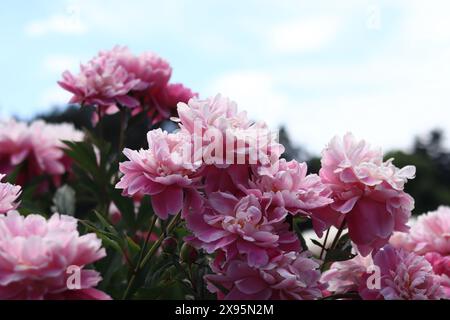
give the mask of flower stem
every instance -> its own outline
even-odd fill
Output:
[[[120,154],[124,148],[125,144],[125,139],[127,127],[127,112],[125,108],[121,106],[120,111],[120,129],[119,133],[118,150]]]
[[[178,222],[181,216],[181,213],[178,213],[171,221],[166,230],[166,232],[163,232],[158,239],[152,246],[148,252],[143,259],[141,257],[136,267],[130,280],[123,296],[123,299],[127,299],[129,295],[131,289],[134,283],[138,273],[141,271],[154,255],[157,251],[163,241],[165,237],[172,233],[175,228],[178,224]],[[151,232],[154,226],[154,223],[152,223],[150,229]],[[148,241],[151,235],[147,235],[146,243]],[[154,221],[156,222],[156,218]]]
[[[326,233],[322,248],[321,249],[320,255],[319,258],[321,260],[327,244],[330,231],[330,228],[328,228]]]
[[[181,213],[178,213],[171,221],[167,228],[165,233],[162,233],[158,240],[155,242],[147,254],[144,258],[139,266],[142,269],[145,265],[153,256],[156,252],[165,238],[165,237],[170,235],[177,225],[179,220],[181,216]]]
[[[335,249],[335,247],[336,247],[340,237],[341,237],[342,233],[346,226],[346,220],[344,219],[333,241],[331,246],[330,247],[331,250]]]

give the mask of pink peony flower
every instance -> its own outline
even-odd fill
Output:
[[[373,149],[364,141],[357,141],[352,134],[348,134],[342,139],[335,137],[323,152],[322,165],[320,176],[323,182],[331,189],[334,202],[327,209],[321,209],[316,212],[318,219],[322,221],[324,227],[316,231],[321,234],[325,228],[333,224],[338,227],[345,218],[349,231],[350,237],[362,255],[366,256],[373,250],[378,250],[386,244],[394,231],[406,232],[408,228],[406,224],[414,206],[414,201],[411,196],[404,192],[403,188],[408,179],[414,178],[415,167],[409,166],[399,170],[392,163],[392,159],[384,162],[381,151],[377,149]]]
[[[196,168],[192,163],[190,156],[190,137],[181,132],[170,134],[159,129],[148,132],[147,136],[149,149],[136,151],[128,149],[123,150],[129,160],[120,164],[119,170],[124,174],[122,178],[116,186],[119,189],[124,189],[124,195],[133,196],[140,193],[150,195],[152,199],[152,204],[156,214],[162,219],[167,219],[170,214],[175,215],[182,209],[183,203],[183,189],[188,188],[195,182],[193,176]]]
[[[342,294],[350,292],[358,292],[363,280],[363,275],[367,272],[369,267],[374,264],[371,256],[363,257],[360,255],[356,255],[353,259],[340,262],[335,262],[331,265],[330,269],[322,274],[321,282],[328,285],[327,291],[328,290],[336,294]]]
[[[188,104],[180,103],[177,108],[179,117],[172,120],[179,122],[181,129],[191,135],[196,153],[196,160],[202,160],[208,165],[257,164],[269,165],[279,159],[284,150],[283,146],[278,143],[276,137],[264,123],[254,123],[249,120],[245,112],[238,112],[236,103],[227,98],[217,95],[216,97],[203,100],[191,99]]]
[[[217,167],[213,165],[205,166],[202,171],[205,180],[204,185],[206,194],[217,192],[226,192],[231,193],[238,197],[246,195],[246,192],[249,187],[250,171],[248,166],[234,164],[236,165],[232,165],[221,167]]]
[[[414,249],[415,245],[411,240],[409,235],[409,231],[408,233],[402,232],[394,232],[390,239],[389,240],[389,244],[396,248],[401,248],[411,253]]]
[[[33,156],[37,171],[41,173],[45,173],[51,175],[61,175],[68,171],[70,164],[70,159],[64,154],[63,149],[65,146],[62,141],[72,141],[76,142],[84,140],[84,134],[80,131],[75,129],[73,125],[65,123],[59,124],[54,124],[46,123],[43,121],[35,121],[30,125],[29,130],[32,137],[32,146]]]
[[[415,252],[418,254],[423,255],[429,252],[436,252],[445,255],[450,255],[450,207],[440,206],[437,211],[431,212],[424,215],[420,215],[417,220],[412,226],[408,235],[403,237],[402,242],[397,241],[396,245],[400,246]],[[396,238],[390,240],[395,242]]]
[[[425,258],[414,253],[410,253],[402,249],[397,249],[388,245],[376,253],[373,259],[375,265],[379,267],[380,275],[380,289],[371,289],[367,287],[366,281],[363,281],[359,291],[363,299],[371,300],[373,299],[396,300],[438,300],[444,297],[444,293],[442,289],[440,277],[435,274],[431,265]]]
[[[178,106],[178,118],[174,118],[175,121],[181,122],[180,127],[186,131],[193,135],[198,133],[203,134],[208,128],[215,128],[223,132],[230,128],[248,129],[253,123],[247,118],[246,112],[238,112],[237,105],[236,103],[227,98],[217,95],[216,97],[203,100],[197,99],[193,99],[187,103],[180,103]],[[195,130],[199,128],[199,131]]]
[[[68,216],[53,215],[48,221],[40,215],[30,215],[24,218],[14,211],[10,211],[6,216],[0,216],[0,299],[28,299],[33,300],[50,299],[111,299],[108,295],[94,288],[102,279],[96,271],[84,269],[85,266],[102,258],[106,255],[105,250],[101,248],[101,242],[94,233],[80,236],[77,231],[77,220]],[[74,281],[69,277],[79,271],[78,284],[74,275]]]
[[[158,88],[152,91],[152,94],[147,94],[144,98],[144,104],[155,107],[149,109],[148,112],[149,117],[152,118],[152,123],[156,123],[162,120],[169,118],[171,114],[175,111],[178,103],[188,103],[190,99],[198,97],[198,94],[194,92],[190,89],[181,84],[168,84],[167,86]],[[143,110],[138,110],[137,113]]]
[[[413,222],[409,233],[395,233],[390,240],[390,244],[397,248],[401,248],[407,251],[422,255],[430,262],[433,267],[434,272],[440,276],[446,299],[450,299],[450,207],[441,206],[437,210],[420,216]]]
[[[0,126],[0,172],[8,174],[12,172],[18,165],[24,165],[20,169],[17,180],[19,184],[23,185],[37,176],[46,174],[52,176],[57,184],[60,175],[68,172],[70,165],[70,160],[63,152],[63,140],[76,141],[80,141],[84,138],[84,134],[80,131],[76,130],[71,124],[48,124],[41,120],[35,121],[29,125],[11,120],[6,122],[5,126]]]
[[[6,176],[2,174],[0,174],[0,214],[4,214],[11,210],[13,210],[17,208],[18,204],[16,201],[19,196],[21,192],[21,188],[20,186],[16,186],[9,183],[2,183],[1,180]]]
[[[247,257],[247,262],[251,267],[266,265],[274,252],[299,250],[300,246],[297,237],[289,230],[289,226],[284,221],[287,213],[281,208],[269,208],[270,199],[259,199],[255,196],[251,195],[238,199],[233,194],[219,192],[210,194],[208,201],[209,206],[202,212],[193,212],[185,217],[187,226],[194,234],[194,238],[188,238],[189,241],[211,253],[221,250],[225,251],[227,260],[233,259],[239,254]]]
[[[133,115],[144,111],[148,113],[154,123],[169,118],[173,112],[178,102],[187,102],[196,95],[189,89],[180,84],[168,84],[173,71],[168,62],[152,52],[146,52],[138,56],[133,55],[128,48],[116,46],[112,50],[100,53],[86,64],[82,65],[80,72],[76,77],[67,70],[63,75],[63,79],[58,83],[62,88],[74,94],[70,102],[96,106],[99,110],[93,117],[93,123],[97,122],[101,116],[118,112],[120,105],[133,109]]]
[[[75,76],[68,71],[63,72],[63,79],[58,82],[60,86],[74,95],[70,102],[83,104],[94,105],[105,108],[118,103],[131,108],[139,106],[139,101],[129,95],[133,91],[145,90],[149,84],[144,82],[128,71],[123,65],[128,63],[134,66],[134,58],[126,47],[115,47],[111,51],[105,52],[101,52],[94,58],[86,64],[81,66],[80,74]],[[138,71],[137,67],[134,71]]]
[[[325,286],[319,282],[320,277],[319,264],[311,258],[308,252],[296,253],[298,252],[290,252],[274,257],[265,267],[252,267],[247,264],[246,261],[236,260],[231,261],[224,270],[215,270],[217,275],[209,275],[205,277],[208,283],[208,288],[211,292],[216,293],[220,299],[233,300],[311,300],[321,298]],[[228,292],[222,292],[220,288],[225,288]]]
[[[257,192],[255,189],[259,190],[268,196],[272,195],[274,203],[272,204],[284,208],[293,215],[300,214],[306,216],[311,216],[311,210],[324,207],[332,203],[334,201],[330,198],[331,192],[322,182],[319,176],[312,174],[307,176],[307,163],[299,163],[294,160],[288,162],[284,159],[280,159],[270,167],[260,167],[258,171],[258,176],[255,182],[249,182],[254,189],[248,192]],[[313,215],[313,223],[320,223],[316,218],[317,216]]]
[[[138,56],[134,56],[126,47],[117,47],[108,53],[113,58],[117,58],[117,63],[127,71],[127,73],[138,79],[144,84],[142,87],[149,88],[150,90],[166,86],[172,74],[172,68],[168,62],[153,52],[145,52]],[[119,51],[119,55],[115,53]]]
[[[30,152],[31,143],[30,139],[29,130],[27,124],[20,122],[10,119],[12,120],[0,120],[0,173],[9,173],[26,159]]]
[[[430,252],[425,255],[425,259],[432,265],[434,273],[441,277],[441,284],[444,291],[445,299],[450,299],[450,256],[443,256],[438,253],[434,252]]]

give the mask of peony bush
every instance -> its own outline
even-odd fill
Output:
[[[177,299],[304,300],[359,299],[372,300],[429,300],[450,299],[450,208],[442,207],[413,221],[414,200],[403,188],[415,176],[415,166],[396,167],[392,158],[385,161],[383,152],[349,133],[332,138],[323,151],[319,174],[309,174],[307,164],[283,158],[284,146],[279,143],[277,134],[264,123],[254,121],[231,100],[220,95],[204,99],[182,84],[171,83],[172,68],[166,60],[151,52],[135,55],[126,47],[115,47],[82,64],[78,73],[65,72],[58,84],[73,95],[70,103],[90,111],[92,126],[77,128],[70,124],[52,124],[39,120],[29,123],[11,120],[0,120],[0,299]],[[111,139],[103,125],[113,120],[117,122],[118,140]],[[306,243],[304,229],[310,223],[317,237]],[[138,146],[130,143],[128,137],[137,132],[146,142]]]

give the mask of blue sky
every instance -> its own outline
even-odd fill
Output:
[[[387,149],[396,147],[407,148],[416,134],[423,134],[435,126],[450,130],[450,25],[448,1],[382,0],[305,1],[299,0],[253,0],[239,1],[191,0],[187,1],[111,0],[1,0],[0,5],[0,35],[2,42],[0,57],[0,116],[5,117],[16,115],[27,118],[68,100],[68,95],[55,84],[64,69],[76,71],[79,63],[87,60],[100,50],[111,48],[117,44],[129,46],[136,54],[149,49],[169,60],[174,70],[173,79],[191,87],[204,97],[221,93],[232,98],[255,119],[266,121],[275,128],[282,123],[286,124],[293,139],[315,153],[319,152],[332,136],[349,131]]]

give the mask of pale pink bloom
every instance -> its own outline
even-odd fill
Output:
[[[194,175],[196,168],[192,163],[189,156],[190,148],[190,137],[181,132],[170,134],[159,129],[148,132],[147,137],[149,148],[145,150],[143,149],[137,151],[126,149],[123,151],[129,160],[121,163],[119,169],[124,175],[116,186],[116,188],[124,190],[124,195],[133,196],[137,194],[146,194],[151,196],[153,208],[158,216],[163,219],[167,219],[169,214],[175,215],[182,209],[184,196],[183,189],[191,187],[194,181],[192,177]]]
[[[138,56],[134,56],[126,47],[116,47],[115,51],[118,50],[122,53],[116,56],[113,51],[109,53],[113,58],[117,57],[117,63],[121,66],[131,75],[138,79],[144,84],[145,88],[149,88],[151,90],[158,87],[163,87],[167,85],[172,74],[172,69],[168,62],[153,52],[145,52]]]
[[[450,256],[443,256],[435,252],[431,252],[424,255],[428,262],[429,261],[433,268],[434,273],[441,277],[441,284],[443,288],[445,296],[445,299],[450,299]]]
[[[363,257],[359,254],[350,260],[339,262],[335,262],[331,265],[330,269],[322,274],[321,281],[322,282],[328,285],[327,290],[336,294],[342,294],[350,292],[357,292],[362,283],[364,274],[368,271],[368,269],[373,263],[371,256]]]
[[[59,176],[67,172],[70,167],[70,160],[63,152],[63,140],[74,141],[83,141],[84,135],[81,131],[77,130],[70,124],[50,124],[40,120],[33,122],[29,125],[11,120],[0,127],[0,172],[10,174],[15,167],[23,164],[17,178],[17,182],[22,185],[26,184],[29,180],[41,175],[46,174],[51,176],[57,180]]]
[[[306,216],[311,216],[311,210],[327,206],[334,201],[330,198],[331,190],[327,186],[323,184],[319,176],[314,174],[307,175],[307,164],[298,162],[294,160],[288,162],[284,159],[281,159],[269,167],[260,167],[255,182],[250,182],[251,187],[259,190],[266,195],[278,195],[273,197],[274,203],[272,204],[284,208],[293,215],[300,214]],[[255,193],[255,190],[250,191]]]
[[[119,111],[118,106],[123,106],[133,109],[133,114],[139,113],[145,110],[152,119],[153,123],[169,118],[175,109],[178,102],[187,102],[196,95],[189,89],[180,84],[168,84],[173,70],[168,62],[154,53],[146,52],[138,56],[133,55],[128,48],[116,46],[112,50],[101,52],[87,63],[81,66],[80,73],[75,76],[68,71],[64,73],[59,85],[74,94],[70,102],[85,105],[93,105],[98,107],[98,113],[94,115],[92,120],[95,124],[101,116]]]
[[[401,248],[407,251],[413,251],[415,247],[415,245],[411,240],[409,233],[403,232],[394,232],[390,239],[389,240],[389,244],[396,248]]]
[[[101,246],[101,240],[94,234],[79,235],[77,231],[77,220],[71,217],[55,214],[48,220],[38,215],[20,216],[16,211],[10,211],[6,216],[0,216],[0,299],[4,300],[15,299],[39,300],[44,299],[111,299],[108,295],[93,288],[102,280],[98,272],[83,268],[106,256],[105,250]],[[69,277],[80,270],[79,287],[76,281],[70,281]]]
[[[191,134],[199,133],[195,130],[198,125],[201,134],[209,128],[215,128],[223,132],[230,128],[248,129],[253,124],[247,117],[246,112],[239,112],[236,103],[227,98],[218,95],[213,98],[209,98],[204,100],[198,99],[192,99],[187,103],[180,103],[178,106],[178,118],[174,118],[175,121],[181,122],[180,127]]]
[[[147,112],[153,124],[169,118],[176,110],[177,104],[181,102],[186,104],[191,98],[199,96],[188,88],[181,84],[170,84],[169,81],[172,73],[172,69],[166,60],[151,52],[146,52],[137,57],[124,59],[122,64],[128,72],[149,86],[143,91],[136,91],[131,94],[140,101],[140,105],[133,110],[133,114],[137,114],[143,111]]]
[[[11,119],[9,120],[0,120],[0,173],[9,173],[26,159],[30,152],[31,145],[28,124]]]
[[[72,124],[65,123],[59,124],[53,124],[38,120],[32,123],[29,128],[32,142],[32,150],[38,171],[44,173],[51,175],[60,175],[65,173],[69,168],[70,160],[64,153],[63,149],[65,146],[63,141],[69,141],[78,142],[83,140],[84,136],[83,132],[76,130]]]
[[[205,276],[208,283],[208,289],[212,292],[218,294],[219,299],[234,300],[312,300],[322,298],[322,291],[326,287],[319,282],[320,277],[319,264],[313,260],[308,252],[296,253],[298,252],[289,252],[272,258],[270,262],[263,267],[252,267],[247,264],[245,260],[234,260],[229,263],[224,270],[212,269],[218,274]],[[220,288],[225,288],[228,292],[222,292]]]
[[[298,239],[289,229],[289,225],[285,222],[286,212],[281,208],[270,208],[270,198],[260,199],[253,195],[246,196],[240,199],[229,193],[217,192],[209,195],[208,206],[201,212],[194,211],[185,217],[188,229],[194,234],[194,238],[188,238],[192,243],[204,249],[209,253],[213,253],[219,250],[225,251],[227,260],[231,260],[239,254],[245,256],[250,266],[262,266],[268,263],[270,256],[275,252],[300,250]]]
[[[374,263],[379,269],[381,278],[380,281],[380,289],[368,289],[367,282],[368,276],[367,274],[360,288],[360,294],[363,299],[371,300],[373,299],[396,300],[438,300],[444,297],[444,294],[440,277],[433,272],[432,266],[425,258],[414,253],[410,252],[387,245],[376,253],[373,259]]]
[[[236,103],[227,98],[218,95],[215,97],[204,100],[196,99],[191,99],[188,104],[182,103],[178,104],[178,118],[173,118],[174,121],[180,122],[181,129],[191,134],[198,158],[202,158],[208,164],[220,165],[227,164],[260,164],[267,165],[279,159],[285,148],[277,142],[277,138],[264,123],[255,123],[249,120],[245,112],[239,112]]]
[[[70,102],[91,105],[95,105],[101,107],[108,107],[112,105],[119,104],[132,108],[139,106],[139,101],[129,95],[133,91],[143,90],[147,88],[148,84],[143,82],[132,73],[129,73],[123,65],[123,61],[129,59],[135,59],[127,49],[123,47],[115,47],[111,51],[105,52],[101,52],[85,65],[81,65],[79,74],[75,76],[68,71],[63,72],[63,79],[58,82],[60,86],[74,94]]]
[[[16,209],[18,205],[16,201],[19,196],[21,193],[21,187],[19,186],[13,185],[9,183],[2,183],[1,180],[6,176],[2,174],[0,174],[0,214],[4,214],[11,210]]]
[[[404,185],[408,179],[414,178],[415,167],[409,166],[399,170],[392,164],[392,160],[384,162],[382,152],[378,149],[373,149],[364,141],[357,141],[352,134],[346,134],[343,139],[335,137],[323,152],[322,166],[320,173],[321,180],[332,190],[332,197],[335,202],[325,209],[319,209],[317,214],[325,227],[320,230],[315,230],[320,233],[328,226],[333,224],[339,228],[341,221],[345,218],[349,231],[350,238],[357,247],[359,252],[366,257],[372,250],[378,250],[386,244],[394,231],[406,232],[408,228],[406,224],[411,214],[414,204],[413,198],[403,191]]]
[[[424,215],[420,215],[415,223],[413,224],[409,233],[409,238],[408,243],[414,245],[413,251],[422,255],[429,252],[436,252],[445,255],[450,255],[450,207],[442,206],[435,211],[431,212]]]

